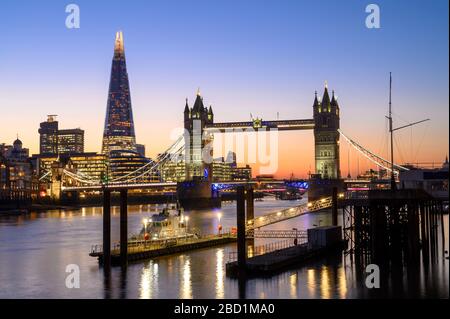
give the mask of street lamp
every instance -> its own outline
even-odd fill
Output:
[[[218,214],[218,231],[219,235],[221,234],[222,226],[220,223],[221,221],[222,214],[220,211]]]
[[[147,229],[147,225],[153,220],[146,218],[144,218],[142,222],[143,222],[144,226],[144,245],[146,245],[146,242],[148,238]]]
[[[294,245],[296,246],[298,242],[298,238],[297,240],[298,236],[298,230],[297,228],[293,228],[293,229],[295,232]]]

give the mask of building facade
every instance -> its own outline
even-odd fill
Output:
[[[58,131],[58,154],[76,154],[84,152],[84,131],[78,128],[76,129],[66,129]]]
[[[194,104],[192,108],[189,107],[187,98],[184,110],[184,128],[190,133],[185,136],[185,172],[186,180],[191,180],[195,178],[206,178],[210,177],[213,164],[212,161],[212,149],[213,135],[203,130],[206,125],[214,123],[214,116],[211,105],[209,109],[204,106],[202,97],[198,91]],[[211,145],[211,151],[210,155],[211,159],[210,164],[203,160],[205,146]]]
[[[48,115],[47,121],[40,123],[40,127],[38,131],[40,138],[40,154],[58,154],[58,121],[56,121],[56,115]]]
[[[17,137],[12,146],[2,144],[0,158],[0,187],[1,193],[0,197],[5,201],[11,200],[26,201],[30,201],[33,195],[37,194],[37,184],[32,164],[29,158],[29,150],[23,147],[22,143]]]
[[[156,182],[160,181],[160,174],[156,172],[157,171],[147,174],[145,173],[146,169],[142,167],[147,166],[146,168],[150,168],[151,164],[151,160],[142,156],[138,153],[134,151],[120,150],[114,150],[109,153],[108,164],[108,176],[109,180],[114,180],[118,178],[123,178],[124,181],[141,182]]]
[[[40,123],[40,127],[38,131],[40,136],[40,154],[46,154],[50,155],[59,154],[75,154],[84,152],[84,131],[78,128],[74,129],[59,129],[59,124],[56,119],[56,115],[48,115],[47,121]]]
[[[315,124],[314,130],[315,146],[315,169],[316,175],[323,179],[341,179],[340,164],[339,139],[340,135],[338,131],[340,124],[340,111],[338,103],[333,90],[332,94],[332,98],[330,99],[327,86],[325,86],[324,94],[321,100],[319,100],[316,93],[313,108],[313,116]]]
[[[123,35],[122,32],[117,32],[112,63],[110,80],[107,107],[104,129],[102,148],[102,153],[108,156],[111,151],[129,151],[136,152],[136,144],[129,82],[126,64]]]

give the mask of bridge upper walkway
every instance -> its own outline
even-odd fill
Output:
[[[304,203],[300,205],[293,207],[273,212],[263,215],[247,221],[247,231],[263,227],[286,220],[300,216],[309,213],[317,211],[328,208],[332,207],[332,197],[325,197],[325,198],[307,203]]]

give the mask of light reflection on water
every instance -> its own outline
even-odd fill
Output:
[[[400,289],[409,289],[407,296],[431,297],[448,297],[448,260],[438,263],[434,269],[421,268],[418,273],[408,272],[399,275],[403,282],[394,289],[375,294],[364,287],[364,273],[352,267],[350,262],[340,257],[324,259],[291,269],[270,278],[251,279],[243,283],[225,276],[225,266],[229,253],[236,250],[235,244],[193,251],[130,264],[125,273],[114,267],[110,279],[105,280],[96,259],[87,256],[91,245],[101,243],[102,219],[102,209],[98,207],[86,207],[78,210],[53,211],[25,216],[0,218],[0,298],[110,298],[237,298],[240,294],[250,298],[365,298],[385,296],[401,297],[405,292]],[[227,203],[221,209],[185,212],[190,216],[190,227],[198,229],[205,233],[216,233],[219,223],[226,229],[235,225],[235,203]],[[329,224],[332,217],[327,213],[318,213],[300,217],[269,226],[269,229],[307,229],[322,220],[322,225]],[[138,205],[129,207],[129,234],[140,231],[142,218],[149,216],[159,209],[161,205]],[[79,264],[81,274],[81,289],[67,289],[65,285],[65,267],[69,264]],[[299,202],[266,200],[262,202],[255,202],[256,216],[282,208],[293,206]],[[116,243],[119,239],[119,219],[118,208],[113,208],[112,227],[112,241]],[[255,246],[264,245],[274,239],[255,239]],[[448,214],[446,220],[446,233],[448,239]]]

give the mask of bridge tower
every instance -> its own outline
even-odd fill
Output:
[[[205,126],[212,124],[214,119],[212,107],[206,108],[203,103],[203,99],[198,90],[193,107],[189,107],[187,98],[184,111],[185,145],[185,182],[177,184],[177,193],[179,201],[184,208],[189,208],[196,207],[196,208],[220,206],[220,198],[213,196],[211,188],[212,181],[213,143],[213,135],[204,130]]]
[[[315,148],[315,170],[316,176],[325,179],[341,179],[340,166],[339,139],[340,135],[338,131],[340,124],[339,106],[333,90],[331,100],[329,96],[327,85],[325,83],[325,88],[322,100],[319,101],[316,91],[313,109],[313,116],[315,124],[314,128]]]
[[[51,164],[51,197],[55,202],[59,202],[61,200],[62,190],[63,176],[64,164],[60,162],[62,161],[57,160]]]
[[[194,104],[192,108],[189,107],[187,98],[184,111],[184,128],[188,134],[185,134],[185,180],[188,181],[201,179],[202,180],[212,180],[212,154],[213,150],[212,148],[213,136],[204,131],[205,126],[213,123],[214,117],[212,107],[206,108],[203,103],[203,99],[198,89]],[[208,155],[211,160],[208,162]]]

